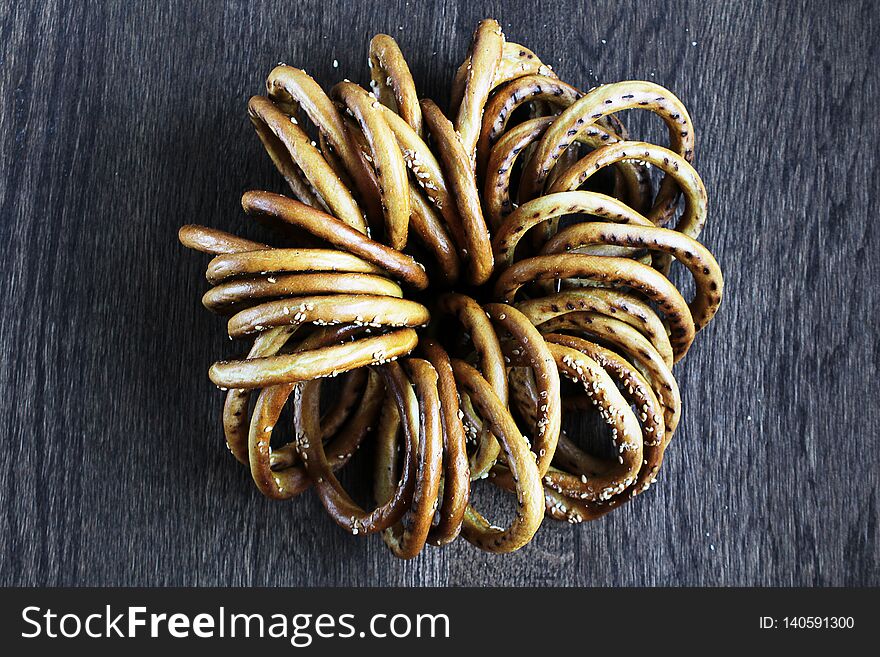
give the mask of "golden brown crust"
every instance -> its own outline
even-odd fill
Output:
[[[438,522],[429,532],[428,541],[434,545],[444,545],[455,539],[460,532],[462,523],[467,506],[470,489],[470,470],[466,447],[466,440],[464,427],[459,417],[460,408],[453,369],[448,355],[439,344],[430,339],[421,339],[419,347],[436,371],[438,379],[438,391],[443,427],[443,464],[442,501],[438,508]]]
[[[392,249],[401,250],[406,246],[410,214],[409,201],[407,168],[394,135],[387,123],[383,118],[379,101],[372,95],[350,82],[343,82],[336,85],[331,92],[331,97],[340,101],[357,123],[370,149],[370,161],[377,183],[385,220],[386,239]]]
[[[495,84],[497,70],[502,60],[503,52],[504,38],[500,25],[494,20],[488,19],[480,22],[475,32],[465,66],[465,82],[455,124],[455,128],[468,160],[472,157],[479,134],[485,104]]]
[[[507,127],[509,119],[516,109],[527,103],[533,103],[543,101],[561,109],[567,107],[583,95],[580,91],[559,80],[542,75],[528,75],[507,83],[497,90],[485,109],[486,117],[477,144],[477,172],[483,176],[490,150]]]
[[[322,207],[349,226],[363,233],[367,227],[361,210],[348,188],[342,182],[303,129],[295,123],[268,98],[254,95],[248,103],[249,115],[260,139],[279,171],[285,178],[296,196],[303,202]]]
[[[316,382],[310,381],[297,388],[300,392],[294,400],[296,440],[297,448],[314,487],[326,510],[337,523],[355,535],[359,533],[370,534],[388,529],[400,520],[411,504],[419,469],[427,466],[417,464],[418,437],[412,435],[413,425],[409,418],[418,413],[415,400],[408,388],[409,381],[398,363],[391,363],[379,368],[386,386],[397,407],[397,413],[407,419],[401,423],[404,430],[404,458],[401,477],[391,497],[371,511],[365,511],[351,499],[335,476],[319,436],[319,392]]]
[[[331,377],[350,370],[399,358],[411,352],[417,344],[417,336],[414,330],[407,328],[384,334],[298,353],[235,361],[219,361],[210,366],[209,377],[214,384],[222,388],[254,388],[283,383],[307,381],[318,378]]]
[[[520,206],[506,218],[493,240],[493,248],[499,267],[509,266],[513,262],[517,245],[522,238],[532,228],[565,215],[584,214],[602,218],[610,222],[629,223],[644,226],[654,226],[650,221],[624,203],[604,194],[586,191],[571,191],[548,194]],[[546,252],[553,253],[572,249],[545,249]]]
[[[538,330],[523,313],[510,305],[495,303],[484,306],[486,313],[502,335],[509,336],[509,340],[505,340],[505,360],[511,362],[515,359],[528,367],[532,373],[537,394],[533,418],[533,432],[530,444],[535,456],[539,476],[545,475],[552,461],[561,428],[562,418],[560,383],[557,369],[554,363],[554,356]],[[505,472],[495,472],[496,484],[503,486],[513,486],[508,468]]]
[[[242,198],[242,205],[246,213],[270,216],[303,229],[345,251],[358,256],[382,268],[388,273],[417,289],[426,289],[428,281],[424,268],[411,257],[377,242],[333,217],[297,201],[273,193],[252,191],[244,194]]]
[[[210,289],[202,298],[203,306],[215,312],[225,312],[235,309],[241,305],[267,298],[280,297],[295,297],[339,293],[344,294],[377,295],[396,297],[403,297],[403,292],[398,284],[383,277],[369,274],[345,273],[299,273],[297,274],[279,274],[229,280]]]
[[[594,256],[578,254],[541,255],[518,262],[500,275],[495,284],[495,295],[506,302],[512,303],[520,287],[529,282],[552,279],[581,278],[602,286],[637,291],[658,306],[670,328],[669,332],[675,361],[681,360],[694,340],[695,326],[688,306],[675,286],[659,272],[643,264],[625,258]]]
[[[432,137],[447,176],[447,182],[455,202],[461,222],[461,229],[463,242],[459,244],[461,257],[469,264],[468,281],[474,285],[480,285],[486,282],[492,274],[493,260],[490,238],[483,215],[472,164],[460,139],[449,121],[432,100],[422,100],[423,113],[428,130]]]
[[[454,316],[461,324],[469,336],[479,363],[481,373],[487,380],[502,403],[506,405],[508,397],[506,365],[500,343],[487,314],[475,300],[464,295],[451,293],[441,296],[437,304],[437,312]],[[470,466],[471,479],[482,478],[492,468],[500,451],[500,447],[489,431],[483,429],[474,413],[470,412],[471,424],[477,443],[477,450],[471,459]],[[462,399],[465,412],[470,411],[470,399]]]
[[[520,548],[530,540],[540,526],[544,513],[543,496],[540,477],[534,456],[526,440],[519,431],[506,406],[495,393],[492,387],[476,369],[459,359],[452,359],[452,365],[461,392],[467,394],[499,442],[515,485],[517,508],[514,519],[507,528],[493,526],[475,509],[469,505],[465,515],[462,534],[470,542],[487,551],[494,552],[509,552]]]
[[[688,304],[696,330],[700,330],[713,318],[721,303],[723,287],[723,279],[719,265],[709,250],[695,240],[680,232],[651,226],[625,225],[610,225],[606,223],[589,222],[574,225],[557,234],[542,250],[546,253],[557,253],[570,251],[594,244],[601,244],[631,247],[644,247],[650,250],[667,254],[676,258],[690,271],[696,284],[696,292],[692,301]]]
[[[371,79],[370,85],[380,102],[401,116],[417,135],[422,136],[422,118],[416,88],[407,63],[396,41],[388,35],[380,34],[373,37],[370,43],[370,54],[369,58]]]
[[[188,248],[213,255],[237,253],[272,248],[267,245],[242,238],[220,230],[191,224],[183,226],[179,229],[178,236],[180,242]]]
[[[693,158],[694,135],[689,115],[680,100],[667,90],[653,83],[640,81],[629,81],[603,85],[594,89],[567,108],[544,134],[523,174],[520,198],[523,202],[534,198],[539,194],[555,162],[577,136],[601,119],[619,111],[636,108],[651,110],[663,119],[669,130],[670,148],[689,161]],[[678,195],[674,184],[668,177],[663,183],[655,204],[662,208],[659,214],[665,218],[673,212]]]
[[[417,556],[425,546],[431,529],[440,488],[443,444],[437,373],[429,362],[415,358],[408,358],[403,367],[411,379],[418,404],[417,415],[409,415],[405,420],[412,424],[410,434],[418,436],[416,481],[410,505],[402,521],[386,529],[383,533],[383,539],[396,556],[407,559]],[[393,475],[396,469],[397,449],[389,449],[376,463],[376,497],[380,500],[390,500],[393,495]]]

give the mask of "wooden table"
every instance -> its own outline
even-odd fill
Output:
[[[0,131],[2,166],[0,378],[4,403],[0,457],[0,584],[101,585],[880,585],[878,538],[879,365],[878,212],[878,9],[874,2],[435,2],[191,2],[3,3]],[[175,236],[179,225],[193,221],[248,233],[238,199],[247,188],[283,189],[249,124],[244,106],[278,60],[301,66],[327,86],[346,76],[365,83],[368,38],[383,30],[399,40],[422,93],[445,103],[448,83],[479,18],[496,16],[512,40],[528,45],[577,87],[637,77],[666,85],[685,101],[697,126],[697,165],[711,194],[711,216],[703,237],[724,267],[728,286],[722,311],[678,369],[685,415],[655,490],[606,518],[579,528],[547,521],[530,547],[506,557],[481,554],[463,541],[402,564],[377,540],[356,540],[333,525],[311,493],[286,504],[264,500],[224,447],[218,416],[222,398],[205,376],[212,360],[239,352],[224,336],[223,322],[200,307],[205,259],[182,249]],[[496,504],[491,495],[480,493],[481,505]]]

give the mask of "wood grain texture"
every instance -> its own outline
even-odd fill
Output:
[[[878,172],[878,12],[874,2],[810,3],[640,2],[298,2],[12,3],[1,2],[0,189],[2,449],[0,453],[0,585],[879,585],[878,466],[880,412],[877,236]],[[462,541],[402,564],[377,540],[355,540],[334,526],[311,493],[287,504],[265,501],[223,446],[219,416],[222,399],[205,374],[215,357],[236,353],[219,320],[200,307],[205,260],[179,247],[175,234],[180,223],[198,222],[248,233],[238,200],[246,188],[282,189],[249,124],[244,106],[278,60],[302,66],[327,86],[343,76],[365,82],[368,38],[383,30],[399,39],[422,94],[444,101],[454,66],[462,59],[473,27],[485,15],[497,17],[511,39],[529,46],[576,86],[640,77],[668,86],[685,101],[697,128],[697,164],[711,195],[711,215],[704,237],[726,271],[727,295],[719,315],[678,369],[685,414],[655,489],[599,522],[574,528],[548,521],[531,545],[510,557],[483,555]]]

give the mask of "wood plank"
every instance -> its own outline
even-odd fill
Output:
[[[876,7],[868,0],[837,3],[832,12],[824,3],[622,2],[484,3],[217,2],[195,0],[157,3],[18,3],[2,8],[0,235],[1,375],[6,407],[0,470],[0,585],[880,585],[877,457],[880,441],[877,231],[871,229],[878,198],[877,54],[880,32]],[[377,540],[357,541],[334,526],[311,493],[287,504],[264,500],[223,445],[219,421],[221,398],[205,375],[214,358],[235,353],[219,321],[201,308],[204,261],[176,244],[177,226],[194,221],[253,234],[237,208],[246,188],[283,189],[246,118],[245,104],[278,60],[304,67],[326,86],[344,76],[365,82],[368,38],[382,30],[398,38],[422,93],[444,102],[451,76],[480,17],[497,16],[509,38],[532,48],[575,86],[639,77],[667,85],[687,104],[697,128],[697,164],[711,195],[711,216],[704,238],[725,269],[728,291],[720,314],[677,370],[684,397],[684,418],[655,489],[605,519],[575,528],[548,522],[528,548],[506,557],[481,554],[462,541],[401,564]],[[502,501],[480,496],[491,511]]]

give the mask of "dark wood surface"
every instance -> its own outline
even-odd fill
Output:
[[[2,443],[0,447],[0,585],[879,585],[878,454],[880,336],[878,332],[878,81],[880,26],[876,2],[601,2],[537,3],[435,2],[20,2],[1,1],[0,190]],[[510,39],[528,45],[576,86],[640,77],[668,86],[686,102],[697,128],[697,165],[711,193],[711,215],[704,238],[725,269],[727,288],[722,311],[677,370],[684,397],[684,418],[655,489],[599,522],[577,527],[547,522],[531,545],[512,556],[486,556],[462,541],[402,564],[378,540],[356,540],[333,525],[311,493],[286,504],[264,500],[224,447],[219,420],[221,397],[205,374],[216,357],[235,353],[219,320],[200,307],[205,259],[178,246],[175,233],[181,223],[196,222],[247,232],[237,199],[246,188],[282,189],[249,124],[244,105],[278,60],[302,66],[327,86],[343,77],[365,82],[367,40],[381,30],[400,40],[422,94],[442,100],[478,19],[498,17]]]

